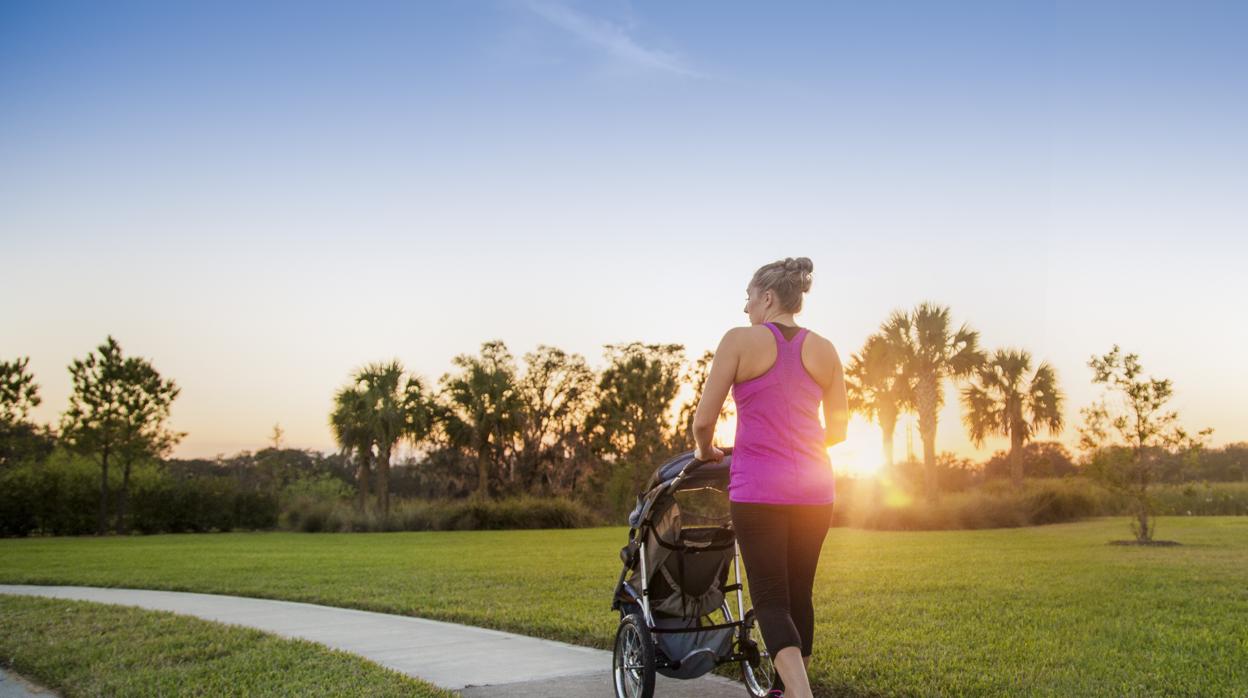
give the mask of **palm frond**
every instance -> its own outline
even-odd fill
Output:
[[[1054,435],[1060,433],[1064,427],[1064,410],[1065,396],[1058,387],[1056,372],[1049,363],[1041,363],[1031,380],[1027,402],[1031,422],[1037,426],[1043,425]]]

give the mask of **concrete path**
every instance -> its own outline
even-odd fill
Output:
[[[610,652],[492,630],[418,618],[293,602],[193,593],[65,586],[0,585],[0,593],[81,600],[168,611],[213,621],[258,629],[286,637],[304,639],[361,656],[378,664],[449,689],[461,691],[465,698],[549,696],[597,698],[613,696]],[[657,698],[739,698],[747,693],[743,684],[713,675],[687,681],[658,678]]]
[[[0,667],[0,698],[54,698],[56,694],[47,689],[32,683],[19,676]]]

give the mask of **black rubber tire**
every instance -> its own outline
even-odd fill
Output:
[[[623,617],[617,630],[614,646],[613,659],[613,682],[616,698],[653,698],[655,687],[656,661],[654,641],[641,613],[632,613]],[[633,669],[625,668],[626,663],[632,665]]]
[[[756,626],[753,608],[745,614],[739,637],[739,650],[744,653],[761,657],[757,665],[749,661],[741,661],[742,679],[748,694],[754,698],[764,698],[771,689],[775,670],[770,658],[766,653],[761,634]]]

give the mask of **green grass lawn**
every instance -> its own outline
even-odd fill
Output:
[[[1183,542],[1181,547],[1151,548],[1106,545],[1108,540],[1129,537],[1125,518],[1028,528],[971,531],[897,532],[833,529],[826,542],[816,585],[817,638],[812,674],[819,695],[1131,695],[1248,696],[1248,517],[1168,518],[1159,521],[1158,537]],[[608,648],[618,621],[609,608],[625,528],[579,530],[365,534],[307,534],[279,533],[0,540],[0,582],[110,586],[213,592],[306,601],[450,620]]]
[[[334,651],[310,642],[285,639],[255,631],[166,613],[93,603],[0,595],[0,663],[58,690],[65,696],[338,696],[351,695],[449,698],[456,694],[414,680],[347,653]]]

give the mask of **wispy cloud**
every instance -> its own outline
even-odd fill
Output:
[[[672,53],[644,46],[633,39],[625,28],[609,21],[581,13],[559,3],[540,0],[528,0],[525,4],[529,9],[552,24],[572,34],[581,40],[605,51],[614,58],[632,65],[688,77],[700,78],[705,76],[690,67],[678,56]]]

